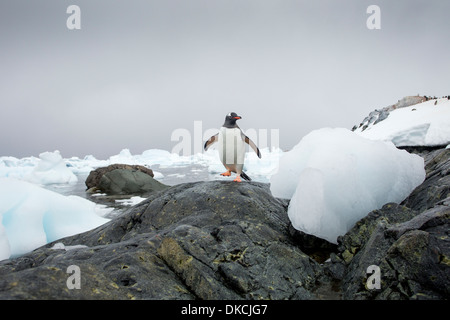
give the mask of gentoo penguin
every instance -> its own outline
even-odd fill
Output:
[[[249,144],[251,148],[255,151],[258,157],[261,158],[261,154],[260,151],[254,142],[244,134],[236,123],[236,121],[243,118],[232,112],[225,116],[225,121],[218,134],[214,135],[204,143],[204,150],[206,151],[210,146],[216,142],[218,142],[218,148],[220,159],[227,171],[221,174],[223,176],[230,176],[231,172],[235,172],[237,175],[234,181],[241,182],[240,176],[246,180],[250,181],[251,179],[242,171],[244,163],[245,153],[245,143]]]

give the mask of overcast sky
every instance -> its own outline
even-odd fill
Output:
[[[128,147],[134,155],[153,148],[171,150],[178,143],[170,138],[175,129],[185,128],[194,135],[194,121],[202,121],[203,130],[221,127],[226,113],[234,111],[243,117],[238,123],[243,128],[278,130],[280,147],[290,149],[312,130],[328,126],[350,128],[361,121],[372,110],[390,105],[405,96],[420,94],[441,96],[450,94],[450,0],[347,1],[255,0],[189,0],[119,1],[43,0],[37,1],[1,0],[0,8],[0,156],[36,156],[45,151],[60,150],[64,157],[92,155],[102,160]],[[81,30],[69,30],[66,25],[67,7],[74,4],[81,8]],[[373,3],[381,8],[381,30],[369,30],[365,23],[370,16],[365,9]]]

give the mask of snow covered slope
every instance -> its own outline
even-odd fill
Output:
[[[414,146],[444,146],[450,144],[450,100],[447,98],[434,99],[403,107],[386,108],[366,118],[360,126],[353,131],[368,139],[375,140],[392,141],[397,147]],[[379,115],[382,116],[380,121]]]

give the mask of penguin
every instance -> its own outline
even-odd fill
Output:
[[[204,143],[204,149],[205,151],[216,142],[218,142],[218,148],[220,160],[227,170],[227,171],[221,174],[223,176],[230,176],[232,171],[236,173],[236,178],[232,181],[241,182],[241,177],[246,180],[251,181],[250,177],[241,169],[243,169],[245,154],[245,143],[247,143],[255,152],[260,159],[262,157],[259,149],[253,141],[244,134],[236,123],[237,120],[242,119],[242,117],[237,115],[234,111],[226,115],[224,124],[216,135],[214,135]]]

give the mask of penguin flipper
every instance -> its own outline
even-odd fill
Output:
[[[243,137],[243,139],[255,152],[260,159],[261,157],[261,153],[259,149],[253,141],[247,136],[242,133]]]
[[[211,136],[210,139],[207,140],[204,145],[204,150],[207,151],[209,147],[213,144],[218,141],[218,134]]]
[[[242,178],[248,181],[251,181],[252,180],[246,173],[242,171],[240,175]]]

